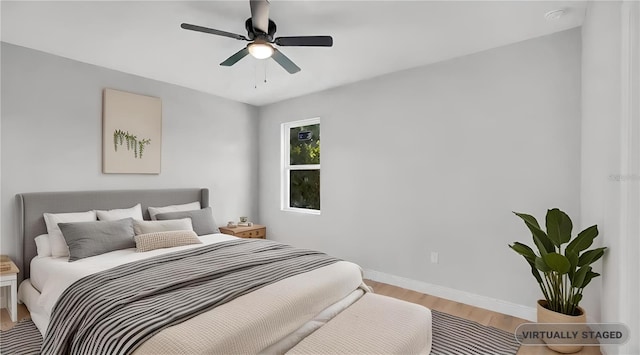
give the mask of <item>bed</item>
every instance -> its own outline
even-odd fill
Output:
[[[208,189],[188,188],[182,189],[56,192],[17,194],[19,233],[23,247],[22,259],[17,261],[22,271],[19,298],[28,308],[35,324],[45,338],[44,353],[130,353],[135,354],[224,353],[302,354],[321,353],[429,353],[431,348],[431,312],[424,307],[374,294],[363,282],[360,268],[353,263],[335,259],[315,251],[306,251],[270,241],[243,240],[223,234],[213,233],[199,236],[200,243],[137,253],[132,249],[117,250],[71,262],[65,258],[37,257],[35,238],[48,231],[42,214],[119,209],[141,204],[145,219],[149,219],[148,207],[185,204],[197,201],[203,209],[210,206]],[[163,274],[159,290],[171,289],[153,305],[120,306],[125,298],[138,300],[152,282],[148,276]],[[275,260],[281,264],[254,263],[254,255]],[[233,276],[213,277],[219,269],[233,269]],[[125,269],[134,269],[130,280],[123,273]],[[147,276],[140,278],[146,268]]]

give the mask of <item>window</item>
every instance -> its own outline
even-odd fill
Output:
[[[282,124],[282,210],[316,214],[320,214],[320,118],[309,119]]]

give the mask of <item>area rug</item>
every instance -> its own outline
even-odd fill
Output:
[[[452,354],[479,355],[493,354],[498,355],[512,355],[516,354],[520,346],[516,340],[513,333],[507,332],[496,328],[485,326],[476,322],[471,321],[445,313],[432,310],[433,337],[431,354],[438,355]]]
[[[481,354],[514,355],[519,350],[519,345],[516,341],[513,334],[499,329],[482,325],[478,323],[444,313],[432,310],[433,322],[433,341],[431,354],[438,355],[460,354],[469,355]],[[41,335],[31,320],[25,320],[20,322],[10,330],[0,332],[0,354],[7,355],[14,355],[39,354],[42,341]]]
[[[0,331],[0,354],[7,355],[23,355],[40,354],[40,350],[42,343],[42,338],[40,333],[33,322],[29,319],[27,319],[19,322],[11,329],[4,331]]]

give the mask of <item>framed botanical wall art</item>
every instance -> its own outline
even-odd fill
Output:
[[[160,98],[141,95],[110,89],[104,89],[103,96],[103,173],[142,174],[159,174],[161,166],[162,110]]]

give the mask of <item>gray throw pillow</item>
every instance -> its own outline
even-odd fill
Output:
[[[134,238],[133,219],[130,218],[113,221],[105,221],[66,223],[57,223],[69,247],[69,262],[92,256],[103,254],[111,251],[136,247]]]
[[[211,206],[200,210],[185,211],[162,213],[155,216],[157,220],[168,220],[186,218],[191,218],[193,229],[197,234],[199,236],[208,234],[219,233],[219,230],[214,220]]]

